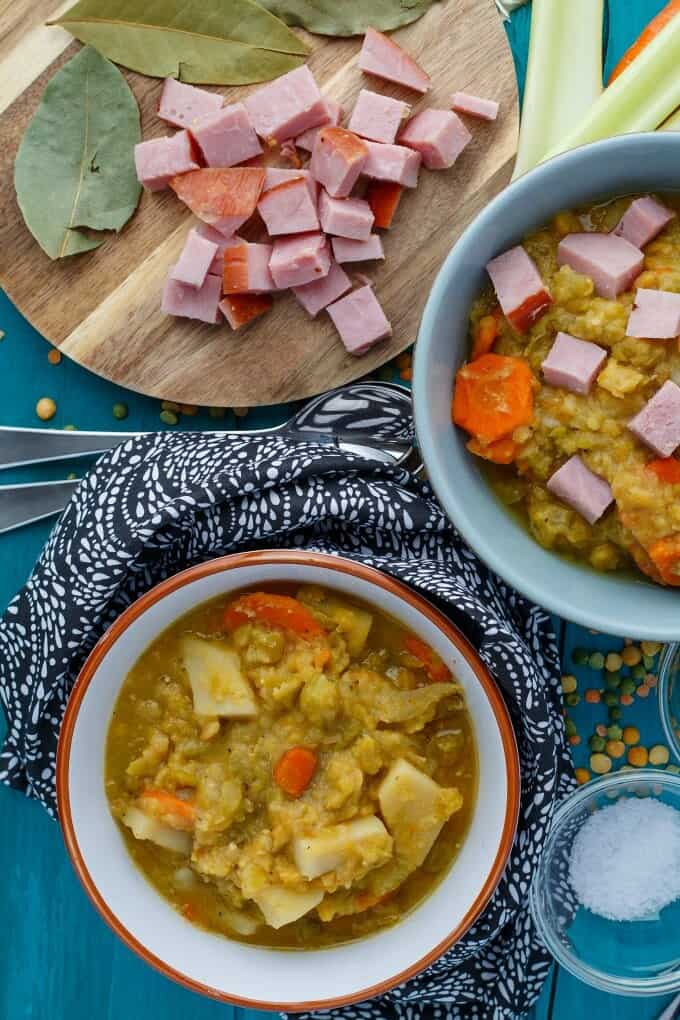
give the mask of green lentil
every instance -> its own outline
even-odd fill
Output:
[[[621,676],[619,671],[608,673],[605,676],[605,685],[608,690],[617,690],[621,684]]]
[[[573,662],[577,665],[585,665],[589,660],[590,655],[589,655],[588,651],[582,648],[575,648],[572,652],[572,658]]]
[[[644,680],[647,672],[644,666],[641,662],[631,668],[631,675],[633,679],[640,682]]]
[[[642,661],[646,671],[651,670],[654,664],[655,660],[654,656],[644,655]]]
[[[177,414],[169,410],[163,410],[160,414],[160,419],[164,424],[173,426],[178,424],[179,419]]]
[[[636,686],[634,680],[629,677],[627,677],[622,680],[620,687],[620,694],[633,694],[635,690]]]
[[[589,657],[588,664],[591,669],[596,670],[602,670],[604,666],[605,660],[605,656],[600,652],[593,652]]]
[[[123,420],[127,417],[129,412],[128,407],[124,402],[118,402],[114,404],[112,409],[113,417],[118,420]]]
[[[619,740],[622,738],[623,732],[622,728],[618,724],[614,724],[607,727],[607,736],[609,740]]]
[[[565,703],[570,707],[574,707],[579,704],[580,700],[580,696],[576,693],[571,693],[565,696]]]
[[[589,747],[592,752],[603,752],[605,749],[606,743],[605,739],[595,734],[588,739]]]

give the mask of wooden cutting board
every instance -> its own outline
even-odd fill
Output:
[[[413,342],[432,280],[454,241],[479,210],[508,183],[515,151],[518,123],[517,92],[511,54],[493,0],[441,0],[418,22],[393,34],[430,73],[434,87],[425,99],[364,77],[355,65],[361,39],[330,39],[304,34],[313,49],[309,62],[323,91],[350,111],[360,87],[371,87],[414,103],[414,109],[430,106],[448,107],[452,91],[462,90],[501,101],[500,117],[495,124],[468,121],[474,138],[451,171],[422,171],[418,189],[404,194],[393,229],[384,233],[386,262],[349,266],[351,276],[363,271],[371,280],[393,326],[393,337],[358,359],[346,354],[327,314],[311,321],[290,294],[279,298],[271,312],[240,332],[160,315],[162,281],[180,251],[192,217],[171,192],[143,194],[137,213],[119,235],[113,235],[96,251],[52,262],[26,229],[13,192],[13,164],[18,144],[50,77],[79,47],[64,30],[43,23],[72,4],[43,0],[5,0],[0,3],[0,284],[31,323],[66,355],[97,374],[126,387],[160,398],[201,405],[255,406],[303,398],[356,379],[393,357]],[[144,139],[168,133],[155,114],[161,82],[128,71],[124,72],[140,106]],[[250,88],[223,88],[227,102],[242,98]]]

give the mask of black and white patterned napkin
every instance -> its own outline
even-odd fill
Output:
[[[55,753],[61,720],[73,682],[96,641],[124,608],[158,582],[185,567],[227,553],[253,548],[288,547],[341,553],[394,575],[437,603],[470,639],[495,677],[511,713],[520,753],[523,786],[519,825],[508,868],[486,911],[465,937],[423,974],[376,1000],[336,1011],[343,1018],[411,1020],[511,1020],[527,1011],[548,972],[549,957],[538,940],[527,909],[529,886],[557,801],[572,787],[559,696],[559,658],[548,615],[494,577],[464,544],[443,513],[429,488],[405,471],[317,445],[299,445],[284,438],[224,437],[217,434],[165,433],[134,438],[102,457],[81,484],[49,539],[30,578],[0,620],[0,694],[10,730],[0,756],[0,780],[39,800],[55,815]]]

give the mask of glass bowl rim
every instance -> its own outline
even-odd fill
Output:
[[[540,906],[538,886],[544,874],[545,860],[544,854],[538,864],[530,889],[529,898],[530,912],[540,938],[555,960],[576,978],[600,990],[615,994],[640,997],[649,997],[680,992],[680,965],[672,973],[646,978],[617,977],[602,970],[590,966],[568,950],[556,937]],[[616,772],[591,780],[568,795],[558,807],[553,817],[547,839],[553,838],[566,822],[591,796],[632,785],[648,786],[661,785],[680,795],[680,775],[657,769],[645,769],[633,772]]]
[[[670,712],[670,688],[672,664],[680,653],[680,643],[673,642],[666,645],[661,655],[658,676],[658,706],[662,726],[665,736],[677,762],[680,764],[680,741],[672,724]]]

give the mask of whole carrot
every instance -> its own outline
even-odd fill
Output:
[[[680,0],[671,0],[646,27],[630,48],[626,51],[611,73],[608,84],[612,83],[617,78],[631,65],[638,56],[680,11]]]

